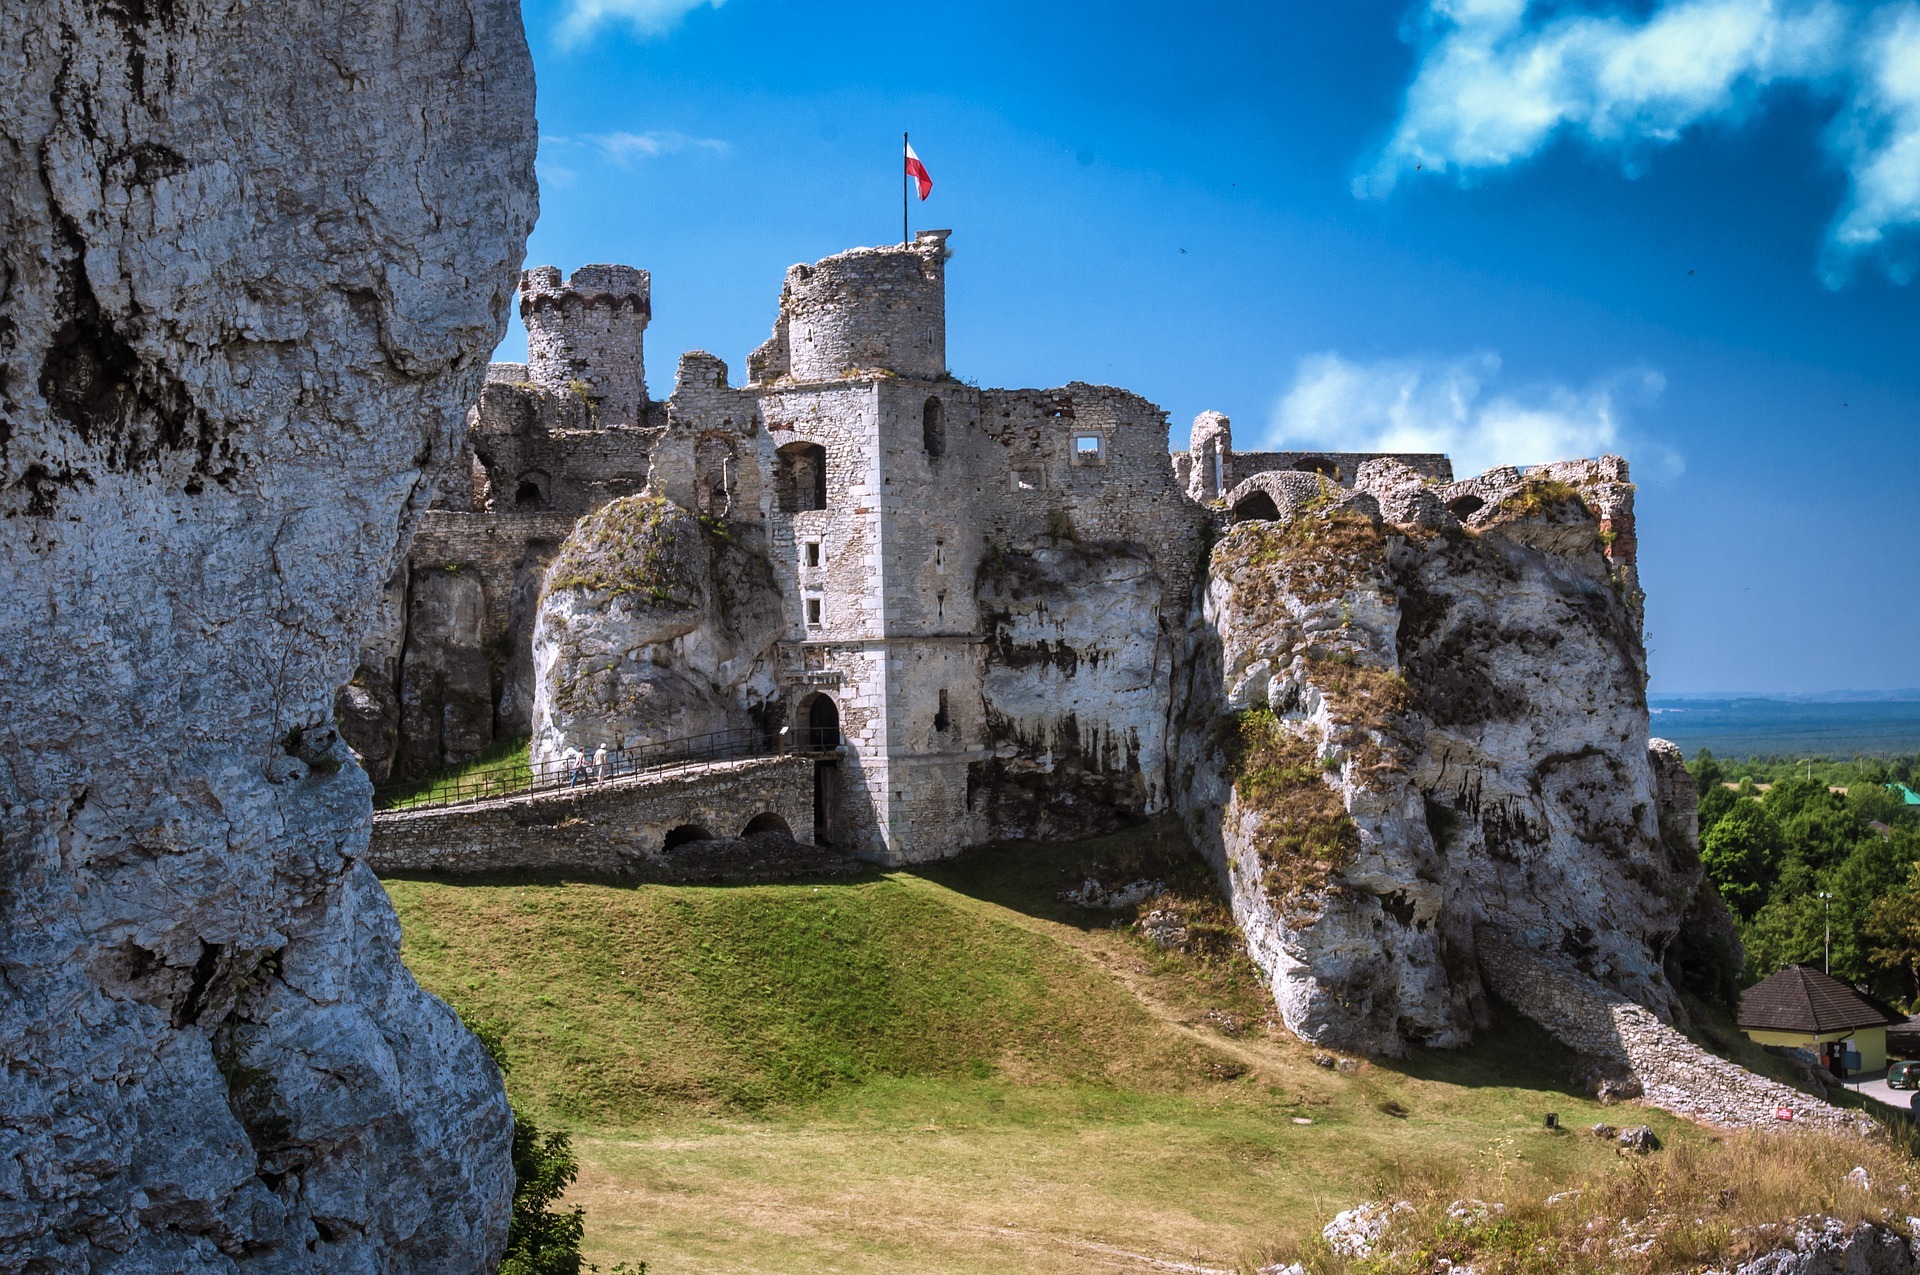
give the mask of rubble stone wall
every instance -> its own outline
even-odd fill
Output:
[[[1784,1084],[1767,1079],[1706,1051],[1641,1005],[1571,969],[1484,931],[1475,943],[1482,973],[1496,994],[1578,1052],[1623,1067],[1646,1102],[1684,1117],[1727,1128],[1776,1129],[1808,1126],[1852,1132],[1872,1125],[1862,1115],[1834,1106]]]
[[[812,846],[814,762],[797,756],[721,763],[615,779],[557,791],[459,807],[382,813],[376,816],[367,861],[378,874],[472,875],[501,872],[575,873],[647,881],[691,881],[791,875],[845,858],[806,854],[774,842],[743,842],[748,825],[758,816],[777,814],[800,846]],[[727,845],[669,851],[665,844],[669,834],[690,824]]]

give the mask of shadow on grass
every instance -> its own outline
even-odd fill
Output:
[[[1090,879],[1112,888],[1143,880],[1160,880],[1177,896],[1213,899],[1219,892],[1211,870],[1175,818],[1165,817],[1107,835],[1070,843],[1000,842],[970,848],[954,859],[900,869],[954,891],[1023,914],[1088,930],[1109,928],[1117,916],[1131,921],[1134,912],[1082,907],[1060,897]]]
[[[406,881],[452,886],[505,887],[584,885],[620,889],[638,889],[651,886],[664,888],[728,890],[784,886],[805,886],[823,889],[869,885],[882,879],[887,873],[875,865],[861,863],[855,872],[830,875],[771,876],[749,880],[665,881],[614,873],[596,873],[574,869],[518,868],[476,872],[397,871],[379,874],[383,881]]]

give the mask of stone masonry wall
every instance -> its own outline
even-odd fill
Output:
[[[1571,969],[1558,966],[1484,930],[1474,936],[1482,975],[1494,992],[1576,1051],[1627,1070],[1647,1103],[1688,1118],[1723,1127],[1753,1129],[1812,1126],[1842,1131],[1857,1131],[1872,1124],[1861,1116],[1760,1076],[1703,1049],[1642,1006]],[[1783,1107],[1791,1112],[1791,1120],[1782,1121],[1777,1114]]]
[[[813,763],[797,756],[720,763],[671,772],[650,773],[567,789],[455,808],[385,812],[376,816],[367,862],[381,875],[416,873],[467,875],[504,871],[544,871],[659,881],[726,879],[792,874],[836,861],[756,841],[759,851],[737,844],[669,853],[663,846],[668,833],[690,823],[722,841],[739,843],[751,819],[767,813],[779,815],[800,845],[811,845],[813,824]]]

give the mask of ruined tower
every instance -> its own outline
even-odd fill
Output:
[[[782,292],[780,315],[773,336],[749,358],[749,380],[756,385],[783,380],[810,383],[862,379],[883,373],[923,381],[938,381],[946,377],[944,286],[947,230],[919,231],[911,245],[859,249],[789,268]]]
[[[521,282],[520,312],[528,334],[528,377],[535,385],[553,392],[579,392],[594,405],[596,422],[602,426],[639,424],[648,399],[644,363],[644,332],[651,318],[649,272],[628,265],[583,265],[567,280],[555,266],[542,266],[526,271]]]
[[[1204,502],[1218,499],[1225,495],[1228,485],[1226,479],[1232,451],[1231,423],[1228,417],[1218,411],[1204,411],[1195,417],[1191,427],[1189,452],[1190,468],[1187,479],[1187,493],[1193,499]]]

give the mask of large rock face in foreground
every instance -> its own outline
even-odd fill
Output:
[[[1502,470],[1441,489],[1391,461],[1368,462],[1353,493],[1300,474],[1266,475],[1275,518],[1236,524],[1213,550],[1176,773],[1188,822],[1229,881],[1233,904],[1290,1028],[1309,1039],[1374,1053],[1463,1044],[1486,1015],[1475,934],[1554,958],[1667,1017],[1677,1006],[1660,961],[1699,882],[1683,770],[1650,754],[1638,593],[1631,565],[1631,492],[1624,463],[1610,458],[1527,471]]]
[[[0,818],[0,1269],[46,1271],[480,1271],[499,1257],[510,1194],[509,1119],[498,1075],[446,1006],[422,993],[398,961],[394,913],[364,866],[370,785],[333,733],[330,706],[428,492],[426,475],[448,452],[501,330],[534,209],[532,75],[516,5],[507,0],[39,1],[11,7],[0,71]]]

